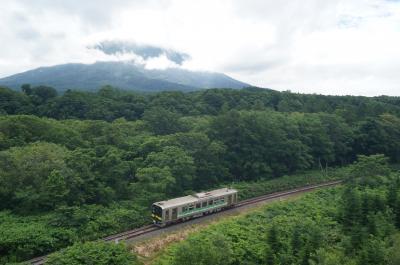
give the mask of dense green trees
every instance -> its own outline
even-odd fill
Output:
[[[62,95],[57,96],[53,88],[42,87],[31,87],[27,90],[22,87],[22,92],[16,92],[4,87],[0,87],[0,92],[1,112],[9,114],[31,114],[61,119],[73,118],[84,119],[100,119],[110,121],[120,117],[124,117],[129,120],[142,119],[144,111],[160,108],[172,113],[177,113],[184,116],[191,115],[218,115],[229,109],[242,110],[274,110],[282,112],[294,112],[315,113],[322,112],[334,114],[340,116],[350,123],[355,123],[367,117],[375,117],[387,113],[398,116],[400,114],[399,99],[394,97],[382,97],[368,98],[364,97],[308,95],[297,94],[288,92],[279,92],[265,89],[249,88],[240,90],[224,89],[215,89],[186,93],[174,91],[154,94],[145,94],[121,91],[108,86],[102,88],[96,93],[68,90]]]
[[[27,218],[31,231],[36,226],[47,227],[52,238],[59,233],[64,235],[68,243],[80,238],[87,240],[146,223],[149,205],[154,201],[229,184],[242,188],[242,198],[267,192],[330,178],[330,168],[350,164],[360,155],[384,154],[394,163],[400,162],[400,107],[398,99],[389,97],[368,98],[304,95],[252,88],[240,90],[214,89],[187,93],[169,92],[146,94],[126,92],[107,86],[94,93],[69,90],[59,96],[53,88],[24,86],[21,93],[0,87],[0,209],[7,217],[1,225],[8,226],[20,217]],[[379,156],[370,158],[360,156],[352,174],[354,178],[363,177],[370,187],[381,184],[382,180],[366,177],[381,171],[366,167],[364,162],[371,166],[369,159],[384,167],[387,159]],[[26,247],[33,256],[58,248],[63,244],[46,245],[48,235],[44,227],[35,238],[44,238],[46,247]],[[379,208],[383,198],[376,196],[363,197],[354,191],[348,195],[358,199],[361,206],[374,205]],[[391,203],[394,217],[400,225],[400,202],[392,190]],[[28,238],[21,236],[19,242],[0,250],[5,256],[14,257],[14,248]],[[318,170],[317,176],[289,177],[305,170]],[[292,244],[310,242],[314,240],[298,236]],[[302,257],[311,255],[309,250],[295,254]],[[378,219],[384,217],[372,215],[367,218]],[[9,235],[0,240],[10,240]],[[331,260],[328,252],[325,259]],[[23,254],[19,259],[30,256]],[[273,180],[265,185],[265,180]],[[38,219],[28,219],[36,215]]]
[[[327,114],[302,114],[298,113],[286,114],[270,111],[230,111],[215,118],[212,122],[210,136],[224,143],[227,148],[227,158],[231,174],[238,179],[252,179],[274,177],[284,174],[313,167],[324,168],[328,166],[348,163],[353,160],[352,145],[353,141],[351,128],[339,117]]]
[[[163,136],[151,136],[152,131],[147,130],[142,121],[132,122],[120,119],[110,123],[99,121],[59,121],[31,116],[4,116],[0,118],[0,146],[4,151],[0,151],[0,163],[3,170],[0,173],[2,208],[22,208],[32,210],[54,209],[61,205],[80,205],[86,203],[97,203],[106,204],[116,200],[140,197],[141,192],[157,192],[161,195],[175,196],[185,191],[211,187],[222,181],[254,180],[275,177],[301,170],[313,168],[324,168],[328,165],[341,164],[351,160],[351,134],[347,124],[327,114],[285,114],[269,111],[230,111],[207,121],[201,128],[197,128],[196,120],[184,122],[194,129],[189,132],[180,132]],[[144,188],[146,182],[162,186]],[[327,130],[326,122],[331,125],[336,129]]]
[[[118,119],[112,122],[68,120],[63,121],[24,115],[0,116],[0,164],[2,168],[0,175],[2,201],[0,205],[1,209],[18,209],[22,211],[51,210],[64,205],[69,206],[96,203],[106,205],[117,200],[148,198],[147,203],[151,202],[149,195],[153,194],[152,198],[162,198],[166,196],[175,196],[192,190],[205,189],[223,182],[251,181],[272,178],[311,168],[324,169],[329,166],[346,164],[355,157],[353,144],[356,140],[350,126],[339,117],[332,114],[281,113],[273,111],[239,111],[231,110],[214,117],[187,117],[177,119],[187,129],[165,135],[156,135],[153,127],[148,125],[148,120],[128,121],[124,119]],[[392,160],[396,161],[396,154],[388,150],[388,155],[393,154]]]

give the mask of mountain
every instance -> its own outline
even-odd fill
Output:
[[[21,85],[28,83],[33,86],[42,85],[51,86],[60,91],[64,91],[68,89],[95,90],[105,85],[111,85],[123,89],[141,91],[153,91],[176,90],[188,91],[207,88],[241,88],[249,86],[248,84],[241,82],[221,73],[203,72],[190,71],[177,68],[171,68],[164,70],[149,70],[129,62],[97,62],[93,64],[65,64],[48,67],[43,67],[10,76],[0,79],[0,85],[9,87],[15,89],[20,89]]]

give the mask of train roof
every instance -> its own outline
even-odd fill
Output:
[[[204,192],[197,193],[193,196],[200,199],[207,197],[215,197],[232,194],[237,192],[237,190],[230,188],[221,188],[223,189],[212,190],[214,191]]]
[[[162,201],[154,203],[154,204],[159,206],[162,208],[168,208],[193,203],[195,203],[204,199],[212,198],[232,194],[237,192],[237,190],[229,188],[221,188],[223,189],[212,190],[214,191],[196,193],[196,194],[172,199],[164,201]]]

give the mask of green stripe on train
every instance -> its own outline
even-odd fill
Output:
[[[197,213],[214,208],[216,208],[220,206],[227,205],[227,203],[225,202],[223,203],[221,203],[215,204],[211,206],[207,206],[202,208],[194,209],[190,211],[186,212],[182,214],[178,214],[178,217],[184,217],[190,215],[194,213]]]

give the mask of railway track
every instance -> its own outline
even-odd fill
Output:
[[[295,194],[302,193],[320,188],[325,187],[334,186],[339,184],[343,182],[340,180],[336,180],[338,181],[334,181],[313,185],[307,186],[290,190],[281,192],[277,192],[260,196],[241,201],[240,201],[236,204],[235,208],[241,207],[247,205],[256,203],[275,198],[282,197],[289,195],[293,195]]]
[[[148,233],[160,229],[160,227],[158,227],[152,224],[152,225],[145,226],[140,228],[128,231],[122,233],[109,236],[105,238],[102,239],[105,241],[113,241],[117,244],[120,240],[121,241],[136,237],[140,235]]]
[[[277,192],[256,197],[245,200],[238,202],[234,208],[239,208],[244,206],[258,203],[263,201],[267,201],[276,198],[303,193],[314,190],[320,188],[334,186],[339,184],[343,181],[340,180],[319,184],[306,186],[304,187],[293,189],[287,191]],[[102,240],[116,243],[133,238],[158,230],[163,229],[152,224],[143,227],[127,231],[117,234],[108,236],[102,239]],[[44,264],[47,256],[42,256],[26,261],[33,265],[40,265]]]

